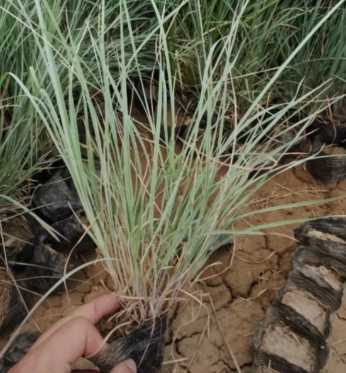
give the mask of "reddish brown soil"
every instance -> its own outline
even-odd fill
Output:
[[[224,373],[236,371],[236,366],[230,354],[231,349],[243,373],[251,372],[251,344],[252,336],[267,308],[274,300],[276,291],[284,284],[290,265],[290,256],[296,245],[293,236],[293,229],[300,224],[285,225],[260,231],[258,235],[243,236],[236,239],[233,256],[228,248],[221,249],[210,259],[210,263],[221,262],[216,266],[208,269],[202,275],[204,281],[194,285],[195,296],[200,295],[201,303],[187,299],[179,303],[169,316],[170,326],[167,337],[164,373],[182,372],[195,373]],[[331,185],[316,184],[302,167],[298,170],[291,170],[276,177],[257,192],[247,209],[251,210],[310,200],[322,200],[335,197],[345,197],[341,200],[308,206],[281,210],[258,215],[239,221],[233,229],[242,228],[278,221],[288,222],[295,219],[304,219],[311,216],[320,216],[342,214],[346,213],[346,181]],[[85,271],[87,279],[78,289],[71,293],[50,297],[35,313],[32,320],[24,329],[39,329],[44,330],[80,305],[111,289],[111,282],[101,265],[93,265]],[[346,300],[333,320],[333,329],[330,341],[330,358],[328,364],[324,369],[324,373],[341,373],[346,371]]]

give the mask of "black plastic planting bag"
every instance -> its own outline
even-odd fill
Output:
[[[51,235],[46,235],[45,243],[49,244],[55,251],[69,253],[73,248],[76,253],[84,253],[95,249],[96,245],[90,237],[85,231],[85,227],[88,225],[82,205],[73,182],[67,169],[65,168],[58,171],[48,180],[46,184],[38,189],[33,198],[33,207],[36,207],[35,211],[56,231],[60,234],[58,240]],[[36,221],[32,222],[34,233],[39,235],[42,230]],[[95,173],[100,170],[100,163],[95,159]]]
[[[346,242],[345,219],[331,218],[308,222],[295,230],[295,236],[299,242],[298,246],[292,257],[292,266],[286,285],[277,292],[277,298],[273,307],[268,310],[253,339],[254,355],[253,373],[261,373],[269,367],[278,373],[319,373],[326,363],[328,358],[328,347],[326,342],[331,330],[330,318],[341,307],[346,273]]]
[[[31,184],[30,182],[30,190],[32,190],[31,188],[36,187],[39,185],[44,184],[56,173],[58,169],[64,168],[66,167],[63,161],[64,160],[59,159],[54,162],[49,166],[48,167],[33,173],[30,178]]]
[[[339,146],[346,147],[346,126],[335,125],[329,121],[323,122],[316,120],[308,127],[307,132],[312,140],[317,136],[325,143],[329,145],[332,144]]]
[[[29,350],[37,340],[40,337],[41,333],[35,332],[28,332],[22,334],[17,337],[13,343],[9,348],[6,354],[3,359],[3,363],[1,368],[0,373],[6,373],[10,371],[13,367],[15,365],[26,355]]]
[[[136,373],[156,373],[160,371],[163,361],[165,341],[164,341],[167,321],[166,316],[157,319],[153,322],[149,322],[140,328],[132,331],[125,337],[118,339],[111,343],[105,352],[101,356],[89,358],[103,373],[110,373],[115,366],[125,360],[130,358],[134,360],[138,368]]]
[[[268,309],[266,315],[262,320],[253,338],[253,344],[255,349],[253,372],[258,372],[265,371],[265,368],[269,366],[276,371],[282,373],[318,373],[323,368],[327,361],[328,357],[328,347],[324,338],[312,325],[306,322],[305,318],[300,315],[289,307],[281,304]],[[304,349],[300,355],[292,357],[285,353],[291,345],[297,344],[297,340],[301,342],[304,347],[308,346],[304,368],[295,364],[289,360],[299,359],[304,360]],[[288,337],[285,344],[280,345],[280,338],[285,330],[289,330]],[[276,353],[280,350],[280,355]],[[281,354],[286,356],[280,356]]]
[[[20,243],[18,242],[14,245],[4,247],[1,243],[0,246],[0,267],[6,267],[9,263],[13,270],[20,272],[25,270],[26,268],[22,263],[28,263],[31,259],[33,255],[33,251],[34,247],[33,244]]]
[[[78,210],[69,217],[52,224],[51,227],[56,231],[63,237],[59,237],[59,240],[48,234],[45,240],[45,243],[49,244],[55,251],[68,253],[72,250],[77,253],[84,253],[96,249],[96,245],[90,236],[86,232],[82,224],[87,223],[85,219],[85,215],[83,210]]]
[[[346,242],[346,219],[338,218],[330,217],[332,218],[323,218],[315,220],[310,221],[295,229],[294,234],[297,239],[302,242],[308,242],[306,241],[309,237],[309,232],[314,231],[332,235],[340,238]],[[310,237],[314,237],[311,234]]]
[[[337,182],[344,180],[346,176],[346,157],[339,156],[335,155],[331,156],[320,150],[323,148],[324,142],[320,136],[316,136],[314,139],[312,149],[312,154],[318,154],[318,156],[323,158],[314,158],[307,161],[307,168],[315,180],[326,183],[330,183]]]
[[[56,252],[51,246],[45,243],[47,236],[47,232],[42,232],[35,237],[33,255],[27,267],[26,274],[26,282],[28,287],[33,290],[43,293],[47,292],[53,286],[67,273],[78,266],[78,260],[75,255],[71,255],[67,263],[68,256],[64,254]],[[57,293],[62,287],[62,286],[55,290]]]
[[[43,219],[49,223],[53,223],[67,218],[72,215],[72,211],[81,210],[83,209],[83,207],[77,193],[75,186],[67,169],[65,168],[59,170],[48,180],[46,184],[38,189],[33,198],[33,207],[36,207],[35,212],[39,214]]]
[[[254,118],[249,125],[238,134],[237,141],[244,144],[250,140],[254,135],[254,131],[256,131],[257,136],[255,136],[259,144],[263,145],[269,143],[281,145],[290,144],[289,149],[291,151],[300,146],[301,140],[297,135],[302,128],[303,124],[298,124],[301,120],[300,115],[291,110],[281,114],[279,122],[272,126],[272,121],[277,119],[278,114],[283,111],[281,107],[273,107],[268,109],[265,113],[258,118]]]
[[[346,219],[338,218],[329,218],[325,219],[320,219],[306,223],[300,227],[294,230],[295,236],[300,242],[300,244],[293,255],[293,259],[298,261],[304,264],[308,264],[316,266],[323,266],[330,270],[336,271],[338,275],[346,278],[346,223]]]

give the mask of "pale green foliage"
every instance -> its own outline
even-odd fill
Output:
[[[0,213],[15,208],[13,204],[5,201],[2,196],[8,197],[19,196],[19,189],[23,189],[23,184],[31,175],[34,171],[39,169],[43,162],[44,150],[40,151],[38,144],[44,145],[40,139],[40,133],[43,127],[37,119],[37,114],[28,98],[22,92],[19,86],[9,77],[8,73],[13,72],[31,89],[30,79],[28,75],[29,64],[36,64],[34,59],[36,46],[31,42],[31,50],[26,40],[26,36],[21,25],[4,11],[0,11],[0,32],[3,36],[0,42],[0,53],[1,57],[0,68]],[[28,56],[34,57],[30,62]]]
[[[28,186],[27,181],[34,172],[48,166],[57,156],[50,139],[46,135],[45,127],[30,100],[24,93],[10,74],[14,75],[37,97],[41,96],[40,88],[44,86],[45,94],[54,97],[54,87],[49,76],[45,74],[45,67],[47,62],[41,53],[38,41],[42,36],[35,2],[31,0],[15,1],[4,0],[0,5],[0,31],[3,36],[0,42],[0,52],[1,56],[0,69],[0,197],[1,212],[14,208],[19,208],[5,198],[15,196],[21,199],[24,194],[18,194]],[[81,58],[84,76],[91,88],[99,81],[97,64],[93,61],[93,43],[98,43],[97,36],[94,40],[93,34],[108,40],[104,45],[105,51],[113,56],[119,53],[119,18],[113,16],[117,13],[119,5],[115,2],[114,6],[108,6],[104,15],[107,26],[103,35],[98,33],[99,17],[98,6],[87,1],[61,1],[51,0],[44,2],[44,18],[48,20],[45,32],[52,49],[56,52],[63,48],[62,43],[68,39],[75,44],[70,46]],[[132,21],[139,27],[147,18],[147,13],[144,6],[138,2],[133,5]],[[64,74],[67,62],[61,54],[58,69],[65,91],[61,92],[64,97],[68,97],[68,74]],[[116,77],[118,69],[118,61],[114,58],[107,63],[112,72],[112,76]],[[144,49],[141,54],[141,61],[143,68],[148,60],[152,63]],[[134,38],[139,42],[143,37],[139,36]],[[84,27],[83,32],[79,32],[82,24]],[[126,58],[132,57],[128,53]],[[127,43],[131,43],[129,37]],[[139,17],[135,18],[136,13]]]
[[[229,242],[236,236],[243,233],[253,233],[258,227],[245,231],[232,231],[231,227],[236,220],[241,218],[244,207],[254,193],[273,174],[293,166],[296,162],[278,168],[273,173],[273,168],[302,133],[310,117],[295,124],[298,135],[289,142],[262,150],[260,143],[279,123],[288,111],[314,100],[314,91],[292,98],[264,123],[261,119],[267,111],[261,105],[287,66],[322,24],[337,8],[333,9],[310,30],[282,64],[266,79],[254,97],[248,96],[248,109],[241,118],[237,114],[237,79],[242,79],[236,66],[247,45],[238,45],[238,34],[248,10],[248,2],[244,2],[232,11],[232,20],[226,36],[215,42],[205,35],[203,22],[205,15],[198,11],[194,12],[197,50],[202,50],[195,77],[199,84],[199,101],[189,136],[180,152],[175,151],[174,136],[168,136],[167,114],[175,111],[174,104],[169,98],[174,96],[176,79],[179,70],[172,55],[172,29],[191,3],[187,1],[162,8],[162,2],[148,1],[146,11],[150,16],[150,23],[142,33],[136,31],[140,5],[122,0],[111,2],[99,1],[92,5],[82,0],[72,2],[77,10],[91,5],[90,13],[72,13],[72,21],[67,28],[63,26],[63,3],[34,0],[31,4],[35,17],[18,1],[18,14],[30,39],[34,40],[39,54],[40,70],[31,69],[28,75],[32,84],[28,85],[21,75],[11,74],[46,127],[56,148],[70,170],[90,224],[90,234],[95,240],[116,288],[130,316],[135,313],[139,322],[164,312],[179,293],[198,273],[212,253],[222,244]],[[153,116],[148,108],[148,124],[143,137],[143,130],[131,117],[127,100],[128,74],[144,75],[149,66],[155,67],[159,72],[158,112],[164,115]],[[77,116],[84,112],[87,140],[83,159],[78,136]],[[226,117],[230,110],[234,115],[234,130],[226,137],[222,136]],[[208,118],[203,139],[195,148],[201,118]],[[104,109],[104,121],[98,121],[95,101]],[[247,141],[243,144],[237,144],[238,135],[247,131]],[[166,134],[164,147],[160,138],[162,129]],[[78,103],[74,93],[78,90]]]

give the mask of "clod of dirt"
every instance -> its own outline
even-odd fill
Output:
[[[256,256],[255,257],[254,262],[259,261],[266,258],[261,251],[267,249],[266,239],[265,235],[258,231],[259,235],[243,235],[235,238],[235,248],[236,246],[235,255],[244,253]],[[241,224],[240,222],[237,222],[236,227],[238,229],[245,229],[249,227],[245,224]]]
[[[251,340],[253,328],[263,315],[263,311],[259,305],[253,302],[237,300],[235,302],[222,308],[216,312],[217,322],[213,313],[209,314],[209,318],[205,315],[192,321],[192,315],[186,311],[184,314],[178,314],[176,319],[172,326],[173,332],[177,338],[181,337],[177,341],[173,340],[177,347],[178,355],[174,357],[177,359],[188,359],[185,361],[178,364],[185,368],[188,366],[188,371],[192,373],[203,372],[218,372],[224,369],[228,372],[236,367],[230,356],[227,345],[231,347],[235,355],[240,366],[251,363]],[[222,332],[227,342],[222,338]],[[219,323],[222,330],[220,333]]]
[[[86,267],[85,267],[84,271],[89,281],[95,285],[102,285],[102,283],[106,284],[107,282],[108,277],[110,277],[108,272],[104,265],[102,263],[98,262],[99,263],[91,263]],[[92,252],[85,255],[83,255],[83,257],[85,262],[91,262],[96,259],[98,258],[97,252]],[[108,285],[112,285],[111,281]],[[111,291],[111,286],[110,289]]]
[[[200,277],[205,283],[206,285],[211,287],[215,286],[219,286],[224,283],[224,278],[227,272],[227,270],[231,262],[232,255],[229,246],[223,246],[212,255],[206,264],[206,269],[202,270]]]
[[[283,226],[281,227],[276,227],[274,233],[272,229],[264,229],[266,236],[265,235],[266,241],[267,249],[272,252],[274,251],[280,255],[282,255],[287,252],[293,249],[296,244],[291,227]],[[294,219],[295,217],[279,214],[273,213],[268,221],[268,222],[275,221],[275,219]]]
[[[236,300],[230,305],[217,312],[217,317],[226,340],[235,355],[240,366],[251,363],[252,359],[251,353],[252,351],[251,344],[252,336],[255,326],[263,316],[263,311],[261,306],[255,302],[251,301]],[[221,359],[229,364],[232,369],[235,369],[235,365],[230,355],[217,326],[213,322],[212,327],[213,333],[210,334],[217,344],[222,347],[221,355]]]
[[[275,355],[282,357],[292,364],[302,368],[309,372],[313,372],[315,365],[314,351],[308,340],[305,339],[295,333],[287,327],[277,324],[270,327],[265,334],[260,348],[269,353]]]
[[[337,242],[346,244],[346,241],[341,238],[329,233],[325,233],[315,230],[310,230],[310,231],[306,233],[306,236],[319,239],[321,240],[328,241]]]
[[[84,302],[87,303],[91,301],[96,298],[106,294],[109,294],[108,290],[101,286],[93,286],[90,293],[84,298]]]
[[[255,370],[257,371],[252,373],[281,373],[273,369],[269,366],[260,366]]]
[[[202,279],[206,284],[207,285],[211,287],[216,286],[221,286],[219,285],[223,284],[223,277],[225,276],[221,276],[217,273],[219,272],[217,266],[209,267],[202,271],[202,275],[201,277]]]
[[[213,343],[209,341],[207,337],[199,334],[191,337],[192,338],[187,338],[178,343],[178,349],[183,357],[189,357],[188,361],[182,364],[187,367],[189,372],[194,373],[215,373],[221,370],[216,366],[220,359],[220,352],[218,348]]]
[[[337,351],[333,350],[335,349],[333,348],[330,349],[329,359],[327,364],[321,372],[322,373],[344,373],[345,371],[345,359],[343,355],[339,355]]]
[[[335,290],[339,292],[342,292],[343,286],[343,281],[342,277],[338,275],[335,271],[325,268],[327,267],[321,266],[317,267],[312,265],[305,264],[302,268],[302,270],[306,276],[314,279],[318,282],[321,277],[328,285],[329,285]]]
[[[346,239],[346,228],[345,219],[336,217],[332,217],[328,218],[323,218],[315,220],[309,221],[294,230],[295,237],[300,241],[304,242],[306,237],[310,237],[335,242],[345,243]],[[310,233],[310,231],[318,231],[324,234],[321,235],[317,233]],[[344,241],[337,240],[339,238]],[[317,238],[316,234],[319,236]],[[337,238],[332,237],[336,236]]]
[[[207,330],[209,321],[212,317],[214,310],[220,310],[232,302],[232,295],[224,284],[221,285],[216,287],[199,286],[200,291],[201,292],[194,296],[200,298],[200,303],[197,302],[188,297],[179,303],[172,325],[172,338],[178,340],[191,336],[202,330]]]
[[[222,309],[224,307],[228,304],[230,304],[232,300],[232,295],[228,288],[223,284],[222,285],[214,287],[203,287],[210,296],[210,299],[209,297],[205,297],[205,303],[207,304],[211,302],[213,303],[213,308],[216,310]]]
[[[62,300],[59,306],[59,301],[57,306],[53,306],[48,308],[40,307],[35,311],[32,317],[30,322],[23,327],[23,332],[37,330],[36,324],[41,330],[46,330],[62,318],[69,315],[79,307],[79,305],[62,305]]]
[[[273,272],[269,271],[264,273],[261,277],[261,281],[252,288],[251,292],[249,297],[265,308],[269,307],[273,302],[275,300],[277,291],[283,286],[286,280],[286,273],[282,272]]]
[[[337,317],[333,320],[332,327],[332,329],[330,338],[328,340],[329,345],[341,356],[345,358],[346,354],[346,346],[344,326],[344,321]]]
[[[249,294],[254,283],[261,283],[261,275],[267,271],[276,267],[278,258],[277,256],[269,251],[270,250],[259,250],[253,254],[246,254],[246,253],[237,251],[236,255],[233,259],[232,266],[225,276],[224,280],[226,284],[232,291],[233,297],[247,297]]]
[[[174,340],[180,340],[207,329],[208,325],[208,321],[212,312],[210,307],[206,307],[205,305],[192,303],[186,300],[185,302],[180,302],[178,310],[175,319],[172,325],[172,332]]]
[[[299,165],[298,164],[295,168],[294,166],[294,173],[296,178],[306,183],[313,184],[317,183],[316,182],[316,181],[306,168],[306,164],[304,163]]]
[[[328,315],[326,311],[317,301],[307,294],[302,293],[298,291],[290,291],[284,294],[283,298],[281,300],[282,303],[294,309],[295,311],[303,316],[313,325],[319,330],[321,334],[324,334]]]

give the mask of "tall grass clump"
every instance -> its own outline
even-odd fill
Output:
[[[32,90],[31,77],[29,77],[29,67],[35,68],[35,50],[38,51],[37,46],[27,41],[28,33],[24,33],[22,25],[16,20],[5,12],[0,11],[0,31],[3,36],[0,42],[0,52],[2,57],[0,64],[0,214],[12,210],[16,205],[10,200],[17,196],[22,202],[25,195],[25,183],[32,173],[38,170],[44,161],[44,151],[40,149],[42,143],[40,137],[43,127],[28,97],[24,95],[16,83],[9,77],[9,73],[14,73]]]
[[[235,35],[233,27],[241,3],[235,0],[208,1],[200,0],[193,0],[187,2],[172,23],[166,26],[168,39],[167,45],[171,55],[172,70],[176,73],[178,81],[187,89],[199,89],[201,75],[208,65],[206,58],[211,50],[214,49],[214,56],[218,56],[218,51],[222,49],[222,43],[218,42],[230,34],[234,33],[233,47],[229,55],[222,56],[217,65],[220,75],[226,62],[225,58],[232,58],[234,63],[233,81],[238,101],[238,106],[244,110],[248,109],[254,99],[262,90],[274,74],[278,66],[277,55],[280,49],[277,44],[277,38],[283,25],[288,24],[292,21],[291,7],[279,7],[279,1],[263,1],[249,2],[243,10],[243,14]],[[279,95],[277,82],[267,94],[275,97]]]
[[[331,78],[333,82],[319,97],[319,101],[308,108],[312,111],[323,102],[326,108],[336,98],[345,94],[346,71],[345,67],[346,49],[343,42],[346,30],[345,22],[346,12],[346,6],[342,4],[300,51],[292,62],[290,68],[286,70],[281,79],[281,92],[284,100],[295,95],[297,85],[302,85],[302,94],[307,93],[311,88],[323,83]],[[281,48],[274,48],[272,58],[268,67],[274,68],[278,62],[285,60],[297,46],[302,38],[310,32],[321,19],[336,5],[338,1],[329,1],[321,0],[315,1],[306,0],[302,1],[276,3],[276,14],[286,13],[289,17],[286,22],[281,22],[273,39]],[[344,115],[344,98],[333,104],[329,112],[337,116]]]
[[[29,87],[20,75],[10,74],[28,99],[70,172],[86,214],[89,225],[86,229],[97,245],[123,306],[120,317],[135,327],[167,312],[172,304],[201,270],[212,253],[241,234],[252,234],[263,226],[240,231],[231,230],[233,225],[239,218],[260,212],[253,211],[245,215],[244,208],[251,197],[270,177],[295,165],[298,161],[283,165],[278,162],[302,135],[310,116],[289,128],[281,128],[277,125],[288,111],[315,99],[315,91],[303,94],[277,107],[276,114],[264,120],[267,109],[260,104],[290,62],[337,7],[332,8],[305,37],[250,102],[248,110],[242,116],[238,115],[237,95],[235,81],[239,78],[236,67],[239,57],[248,45],[238,46],[237,41],[249,3],[245,0],[234,10],[228,34],[213,42],[201,57],[203,64],[198,70],[198,103],[186,137],[177,144],[174,126],[169,128],[169,122],[174,122],[176,110],[174,101],[177,73],[172,63],[172,46],[169,32],[188,2],[181,2],[179,6],[162,8],[162,2],[148,1],[151,16],[149,24],[141,34],[136,27],[134,4],[123,0],[112,2],[99,1],[92,5],[92,17],[85,18],[72,32],[56,21],[56,3],[36,1],[30,3],[35,11],[35,21],[21,1],[17,1],[18,16],[39,51],[39,58],[42,62],[40,74],[31,69],[27,71],[33,85]],[[136,76],[141,85],[150,65],[143,62],[142,53],[153,56],[151,68],[157,71],[157,101],[154,111],[148,98],[141,102],[146,114],[139,117],[133,114],[128,97],[129,76]],[[261,144],[274,129],[280,135],[294,128],[297,134],[287,142],[266,144],[265,151]],[[197,46],[206,45],[202,13],[197,11],[195,27],[199,24]],[[83,116],[86,136],[85,144],[79,144],[78,116]],[[233,131],[225,135],[225,119],[231,110],[234,114]],[[84,9],[84,0],[73,2],[78,9]],[[116,16],[110,28],[108,17],[112,11]],[[247,140],[243,143],[238,142],[239,135],[245,132]],[[206,123],[201,138],[199,123]]]
[[[300,43],[338,2],[322,0],[286,1],[270,1],[261,0],[247,4],[235,38],[231,57],[235,60],[234,67],[234,81],[239,107],[243,113],[250,107],[251,103],[275,74],[279,66],[286,61]],[[310,102],[305,110],[308,114],[314,112],[323,104],[325,109],[338,97],[343,96],[345,92],[346,71],[344,67],[346,49],[344,45],[346,7],[342,4],[300,50],[262,100],[269,106],[276,102],[286,102],[296,96],[298,87],[301,96],[329,80],[332,80],[332,84],[320,91],[319,100]],[[199,76],[206,67],[204,56],[213,48],[217,51],[222,47],[217,41],[228,36],[232,29],[233,20],[239,7],[239,2],[235,0],[228,1],[224,0],[218,1],[191,0],[187,2],[174,20],[166,26],[168,40],[167,45],[171,55],[172,71],[176,72],[179,83],[187,89],[199,90]],[[344,100],[337,100],[329,110],[338,115],[343,115]],[[224,62],[219,62],[219,72],[223,70]]]
[[[4,36],[0,42],[0,51],[2,58],[0,64],[0,197],[3,211],[15,208],[14,196],[24,202],[23,197],[27,195],[28,182],[34,173],[49,165],[55,159],[59,156],[56,152],[42,122],[30,100],[22,91],[10,74],[15,75],[34,94],[39,98],[41,94],[39,87],[45,87],[45,93],[51,97],[54,95],[54,88],[49,76],[44,74],[46,62],[40,52],[40,48],[36,38],[42,37],[39,24],[39,20],[35,2],[27,0],[23,1],[6,1],[0,4],[0,31]],[[62,49],[61,42],[69,39],[73,40],[74,47],[83,62],[83,72],[91,91],[99,79],[98,72],[92,69],[97,66],[93,61],[93,46],[92,35],[99,22],[97,7],[87,2],[73,1],[46,1],[45,6],[45,16],[52,20],[52,24],[48,24],[45,30],[49,35],[49,45],[57,54]],[[105,56],[119,53],[118,4],[108,7],[103,19],[107,24],[105,48]],[[141,29],[149,17],[143,5],[139,3],[133,3],[130,11],[132,23],[134,30],[131,41],[129,36],[125,41],[124,49],[128,60],[130,57],[128,51],[132,41],[138,42],[141,38]],[[63,86],[68,87],[68,76],[63,74],[68,63],[61,54],[58,68]],[[152,66],[152,62],[144,49],[139,59],[144,70],[146,65]],[[109,67],[115,78],[118,70],[117,59],[109,60]],[[85,36],[77,30],[84,24],[84,32],[88,31]],[[69,93],[66,91],[61,93],[66,99]],[[80,87],[74,87],[76,93]]]

